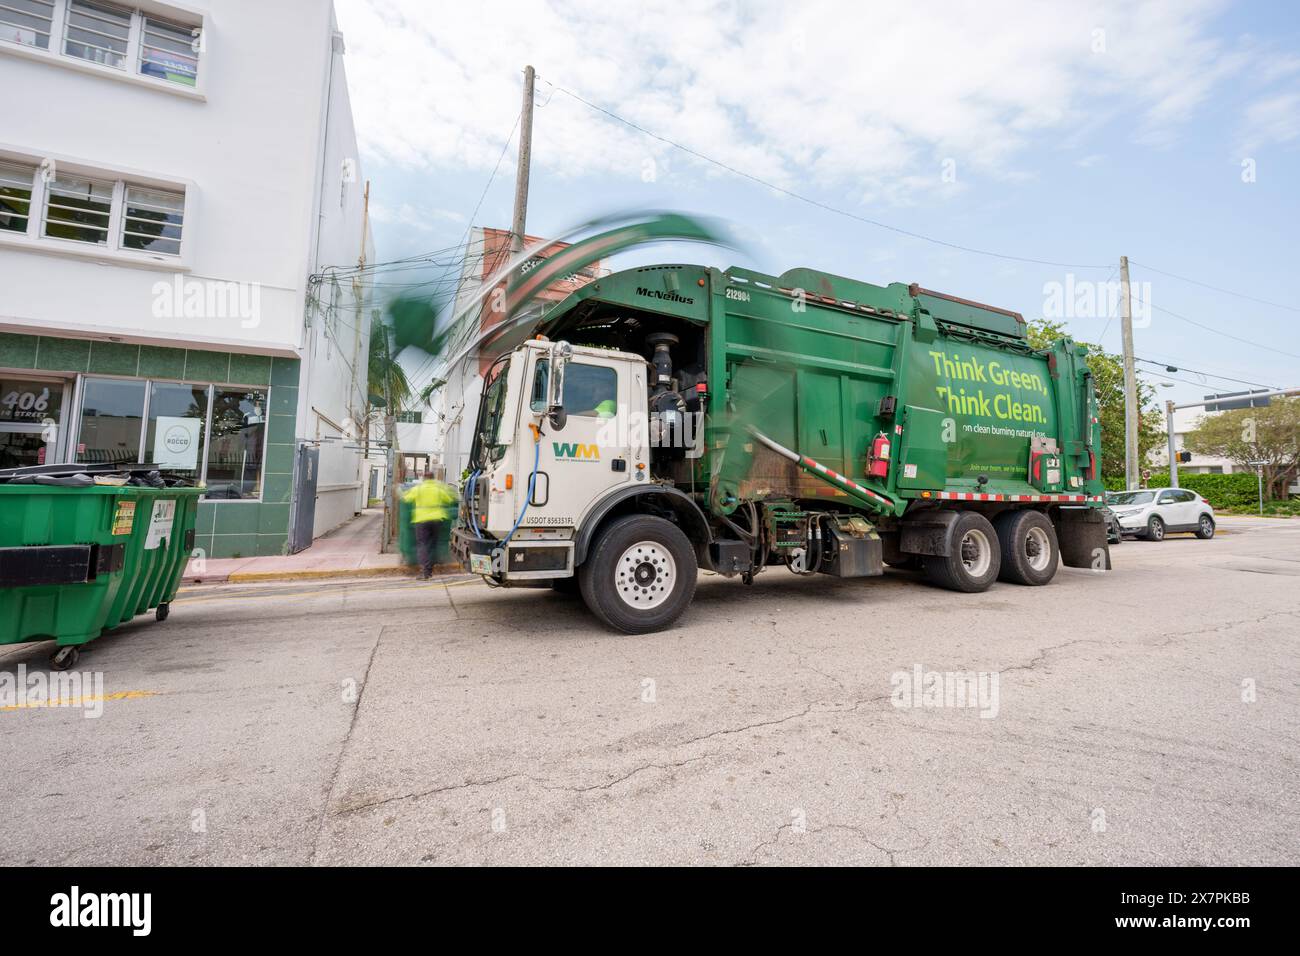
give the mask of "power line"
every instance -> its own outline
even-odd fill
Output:
[[[1107,321],[1099,338],[1097,344],[1104,345],[1104,338],[1116,314],[1112,311],[1107,317]],[[1108,275],[1107,279],[1102,283],[1103,287],[1108,287],[1118,268],[1118,265],[1112,267],[1111,271]]]
[[[1293,312],[1300,313],[1300,307],[1291,306],[1237,292],[1203,282],[1199,280],[1165,271],[1130,259],[1131,263],[1145,269],[1162,275],[1225,294],[1250,301]]]
[[[1234,378],[1229,376],[1225,376],[1194,369],[1177,362],[1165,362],[1135,357],[1137,361],[1147,364],[1164,368],[1172,368],[1176,371],[1182,371],[1227,381],[1273,390],[1276,386]],[[1208,387],[1208,383],[1199,383]]]
[[[650,130],[549,81],[545,81],[556,90],[600,113],[656,140],[734,174],[794,199],[824,210],[871,226],[959,251],[1012,261],[1072,269],[1104,269],[1105,265],[1069,263],[1005,254],[954,243],[898,227],[836,207],[777,185],[752,174],[736,168]]]
[[[1187,317],[1166,308],[1147,302],[1143,302],[1148,308],[1152,308],[1197,327],[1229,339],[1260,348],[1278,354],[1293,358],[1300,359],[1300,354],[1291,353],[1270,345],[1233,335]],[[1144,301],[1134,293],[1134,298],[1140,302]]]

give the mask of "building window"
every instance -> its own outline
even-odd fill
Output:
[[[5,0],[0,5],[0,38],[17,44],[49,49],[54,9],[54,0]]]
[[[0,234],[15,233],[38,241],[45,238],[90,244],[109,250],[179,258],[182,248],[186,196],[185,192],[90,176],[71,175],[61,168],[60,174],[41,183],[38,166],[0,160]],[[33,228],[31,208],[34,201],[43,211],[37,219],[38,229]]]
[[[93,464],[139,462],[141,428],[143,420],[146,385],[144,381],[105,379],[86,379],[84,383],[80,424],[75,461]]]
[[[113,184],[94,180],[59,177],[48,184],[44,228],[44,236],[103,245],[107,243],[114,190]]]
[[[64,54],[116,68],[123,68],[126,60],[132,17],[131,12],[104,5],[72,0],[68,8],[64,42]]]
[[[125,185],[124,196],[122,248],[179,255],[184,209],[184,195]]]
[[[75,461],[89,463],[148,463],[187,473],[206,484],[206,499],[256,499],[260,498],[269,391],[234,386],[87,377],[83,381]]]
[[[143,17],[141,50],[139,73],[192,87],[197,83],[198,54],[196,50],[198,29],[169,23],[149,16]]]
[[[178,85],[196,88],[201,44],[201,26],[164,19],[132,8],[98,0],[0,0],[0,41],[41,49],[130,74],[134,73]],[[55,23],[62,24],[62,46],[50,42]],[[178,19],[185,20],[185,13],[177,11]]]
[[[201,473],[202,453],[206,428],[209,386],[161,382],[152,382],[150,387],[145,438],[145,461],[188,473],[197,478]]]
[[[35,171],[34,167],[6,164],[0,164],[0,230],[22,233],[27,233]]]
[[[402,424],[413,424],[417,425],[422,424],[422,411],[403,411],[396,414],[396,422]]]
[[[214,391],[210,449],[207,458],[206,477],[208,498],[243,499],[261,497],[262,456],[265,445],[266,411],[268,404],[266,391],[218,387]]]

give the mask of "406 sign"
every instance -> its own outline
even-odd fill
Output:
[[[51,393],[49,387],[42,387],[39,391],[31,390],[5,389],[0,400],[0,421],[40,423],[51,410]]]

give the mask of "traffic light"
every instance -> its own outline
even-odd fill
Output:
[[[1181,451],[1177,453],[1177,461],[1180,463],[1187,463],[1191,461],[1192,455],[1190,451]]]

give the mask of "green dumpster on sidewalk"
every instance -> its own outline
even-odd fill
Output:
[[[50,661],[55,668],[71,667],[77,657],[77,647],[153,608],[159,621],[167,617],[192,549],[197,508],[202,487],[91,484],[75,487],[36,483],[0,483],[0,645],[54,639],[61,648]]]
[[[408,566],[414,566],[418,565],[417,547],[414,529],[411,519],[412,515],[412,506],[404,497],[406,491],[411,487],[411,483],[407,483],[401,486],[397,497],[398,505],[398,546],[404,564]]]

